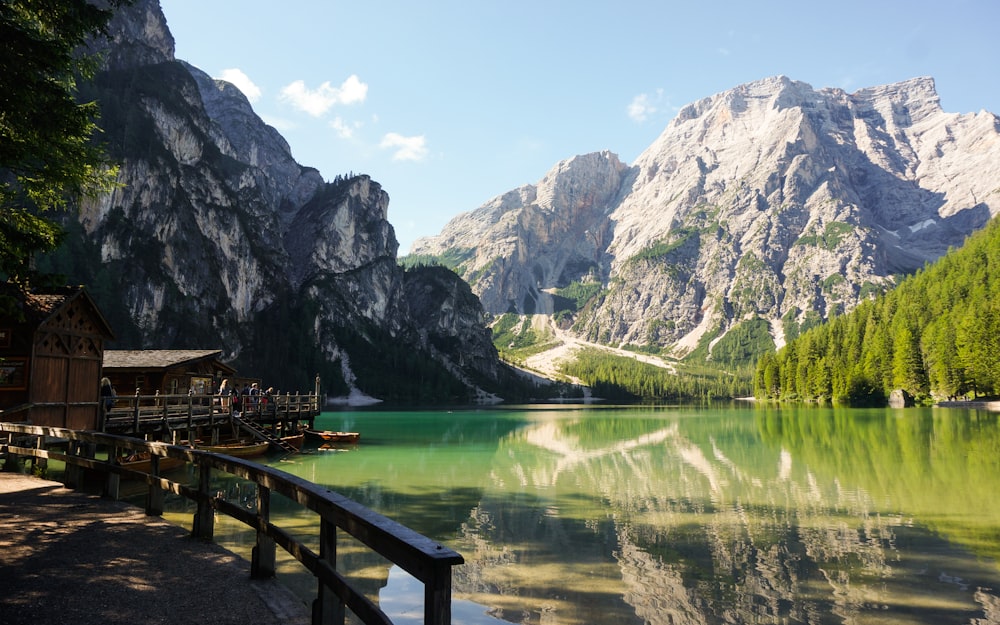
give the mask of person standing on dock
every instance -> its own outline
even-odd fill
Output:
[[[258,383],[254,382],[249,389],[249,404],[247,407],[247,411],[259,412],[260,398],[260,389]]]
[[[229,381],[228,379],[223,379],[220,385],[218,390],[218,394],[220,398],[220,405],[223,410],[229,409],[230,401],[229,397],[230,393],[230,390],[228,385]]]
[[[108,377],[102,377],[100,384],[100,395],[102,399],[105,415],[113,408],[115,401],[116,393]]]
[[[231,392],[232,398],[233,413],[237,416],[240,416],[245,407],[243,405],[245,399],[242,395],[238,385],[235,385]]]

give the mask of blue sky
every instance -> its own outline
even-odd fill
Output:
[[[496,1],[338,0],[160,0],[176,45],[176,55],[215,77],[226,78],[245,91],[259,116],[282,132],[299,163],[317,168],[327,180],[349,172],[370,174],[390,195],[389,215],[404,255],[417,237],[436,234],[449,219],[519,185],[535,183],[559,160],[607,148],[629,164],[656,139],[681,106],[747,82],[781,74],[819,88],[838,87],[848,91],[932,75],[945,112],[963,113],[985,110],[1000,114],[1000,0],[844,0],[833,4],[793,1],[513,0]]]

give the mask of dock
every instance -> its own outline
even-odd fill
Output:
[[[113,406],[103,413],[100,430],[105,432],[173,443],[198,439],[214,442],[228,438],[248,437],[271,442],[277,448],[283,448],[280,438],[304,429],[314,429],[314,424],[321,411],[321,397],[316,394],[290,394],[271,396],[267,402],[247,402],[243,410],[235,410],[230,398],[212,395],[138,395],[115,398]]]

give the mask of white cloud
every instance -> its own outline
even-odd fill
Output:
[[[237,68],[224,69],[220,78],[236,86],[247,98],[252,103],[257,102],[260,98],[262,94],[261,90],[244,72]]]
[[[295,107],[315,117],[323,116],[333,106],[339,104],[347,105],[363,102],[367,95],[368,85],[360,81],[357,75],[350,75],[339,87],[335,87],[327,81],[323,83],[316,89],[307,88],[304,81],[298,80],[284,87],[281,92],[281,99],[291,104]]]
[[[639,122],[643,122],[660,111],[663,101],[663,89],[658,89],[654,97],[644,93],[635,96],[627,108],[627,115],[634,121]]]
[[[379,147],[383,149],[390,149],[395,150],[392,157],[393,160],[414,161],[422,161],[428,154],[425,137],[422,135],[410,137],[406,137],[396,133],[387,133],[383,138]]]
[[[343,139],[351,139],[354,135],[354,130],[361,128],[362,123],[357,121],[351,124],[345,121],[342,117],[337,116],[334,120],[330,122],[330,126],[334,129],[339,137]]]

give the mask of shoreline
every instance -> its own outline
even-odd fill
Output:
[[[952,401],[944,401],[934,404],[935,407],[948,408],[958,408],[981,409],[994,412],[1000,412],[1000,400],[956,400]]]

